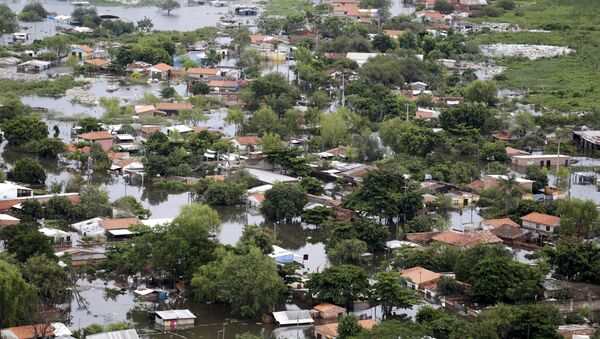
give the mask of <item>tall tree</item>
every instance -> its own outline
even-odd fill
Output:
[[[10,145],[18,146],[23,145],[31,141],[40,140],[48,136],[48,126],[38,118],[33,116],[21,116],[2,122],[2,129],[4,136],[8,141]]]
[[[44,255],[31,257],[22,265],[23,276],[26,281],[37,288],[37,295],[42,305],[51,306],[64,303],[69,299],[70,293],[70,279],[68,273],[64,268],[59,266],[55,260],[51,259]]]
[[[178,1],[174,0],[165,0],[157,4],[157,7],[164,11],[167,11],[167,15],[170,15],[170,12],[175,9],[181,7],[181,5]]]
[[[382,305],[383,313],[387,316],[391,315],[394,307],[399,308],[409,308],[419,303],[421,299],[419,292],[412,290],[406,290],[402,284],[403,280],[402,276],[397,272],[392,271],[388,272],[382,272],[375,275],[376,282],[373,286],[373,291],[371,295],[372,300]]]
[[[31,306],[35,304],[35,295],[36,291],[35,287],[24,280],[21,273],[17,267],[5,261],[0,259],[0,308],[3,312],[0,312],[0,326],[4,328],[17,325],[18,321],[22,319],[29,313],[33,311]]]
[[[338,334],[337,338],[344,339],[349,339],[354,337],[358,335],[362,332],[362,328],[359,324],[356,316],[352,314],[348,314],[340,318],[338,325]]]
[[[363,300],[367,298],[369,293],[369,285],[366,272],[361,267],[350,265],[342,265],[325,268],[322,272],[313,273],[306,285],[311,296],[316,297],[320,300],[325,300],[335,304],[349,306],[352,301]]]
[[[13,175],[15,180],[22,183],[41,184],[45,182],[46,178],[46,174],[43,166],[37,161],[31,158],[25,158],[17,160],[12,170]]]
[[[194,275],[192,283],[197,300],[204,301],[221,301],[230,304],[234,312],[244,317],[257,317],[272,312],[286,289],[282,279],[278,273],[276,263],[259,249],[251,246],[246,254],[236,254],[232,251],[225,253],[221,250],[217,255],[218,259],[209,264],[200,267]]]
[[[560,227],[560,231],[561,235],[571,236],[588,237],[589,232],[598,228],[600,214],[598,211],[596,204],[593,200],[583,200],[574,198],[572,199],[562,199],[557,202],[557,213],[561,216]]]
[[[285,185],[277,182],[273,187],[265,193],[265,200],[261,207],[261,212],[268,221],[275,222],[281,222],[290,221],[295,217],[299,217],[308,200],[307,199],[306,194],[299,185]]]

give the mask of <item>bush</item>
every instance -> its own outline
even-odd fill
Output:
[[[17,161],[12,171],[15,180],[19,182],[35,184],[40,183],[44,183],[46,179],[46,174],[44,169],[42,165],[37,161],[33,159],[29,158],[24,158]]]
[[[40,2],[31,2],[33,3],[26,4],[21,12],[18,16],[18,19],[27,22],[41,21],[48,16],[48,13]]]
[[[515,6],[514,0],[499,0],[496,2],[496,6],[505,10],[512,10],[516,7]]]

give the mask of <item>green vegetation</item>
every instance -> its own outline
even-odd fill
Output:
[[[516,33],[491,33],[475,36],[474,41],[478,43],[513,43],[544,44],[570,47],[577,52],[572,55],[534,60],[509,58],[499,61],[509,68],[498,77],[500,87],[520,89],[526,91],[525,102],[563,111],[579,111],[596,109],[600,100],[600,94],[597,90],[595,84],[600,75],[600,66],[597,56],[600,50],[597,42],[600,38],[600,34],[596,28],[599,23],[600,3],[594,1],[582,0],[568,2],[551,0],[546,0],[533,3],[520,3],[514,11],[509,11],[497,18],[493,18],[493,22],[506,22],[519,25],[524,28],[551,30],[549,33],[520,32]],[[476,20],[491,21],[490,17]]]
[[[24,95],[33,95],[57,97],[65,95],[66,90],[78,86],[82,86],[86,83],[82,81],[76,81],[72,76],[62,76],[54,80],[28,81],[17,81],[5,79],[0,79],[0,93],[6,94],[13,93],[21,96]]]
[[[266,15],[275,15],[286,16],[299,13],[306,12],[312,9],[312,6],[310,2],[305,0],[265,0],[268,2],[267,6]]]

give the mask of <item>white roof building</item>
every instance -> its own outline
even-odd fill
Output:
[[[18,198],[23,197],[33,196],[33,192],[30,188],[19,185],[11,182],[7,181],[0,183],[0,200],[5,200],[14,199]]]
[[[273,315],[277,323],[281,325],[294,325],[309,324],[313,324],[314,321],[310,314],[310,311],[306,310],[299,310],[297,311],[287,311],[273,312]]]
[[[345,56],[349,59],[354,61],[359,65],[357,66],[361,67],[366,63],[369,58],[374,57],[378,55],[383,55],[379,53],[366,53],[350,52]]]

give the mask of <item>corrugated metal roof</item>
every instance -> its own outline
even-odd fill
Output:
[[[86,339],[139,339],[139,337],[135,329],[129,329],[127,330],[123,330],[119,331],[109,332],[86,336]]]
[[[157,316],[164,320],[186,319],[195,319],[196,317],[193,313],[186,309],[187,310],[177,310],[157,311],[155,312]]]
[[[309,310],[301,310],[297,311],[287,311],[273,312],[273,315],[276,321],[281,325],[311,324],[315,322],[314,321],[310,314]]]

